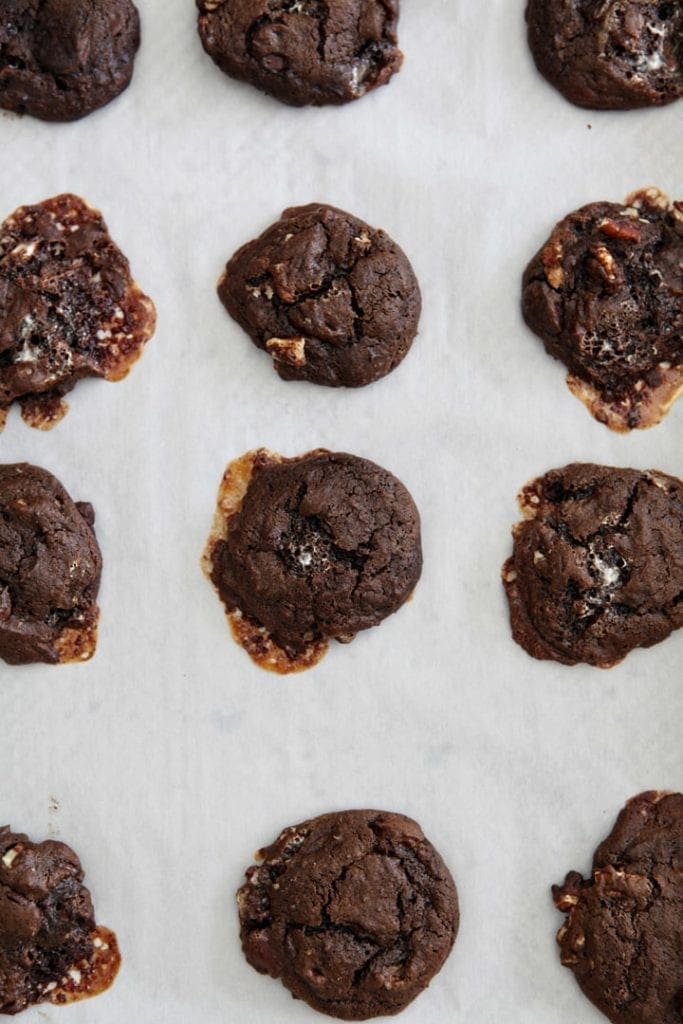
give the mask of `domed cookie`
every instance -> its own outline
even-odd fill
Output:
[[[306,380],[323,385],[357,387],[371,383],[393,370],[406,355],[416,335],[421,308],[420,290],[409,261],[400,248],[383,231],[374,229],[354,216],[321,203],[289,209],[257,239],[243,246],[229,261],[217,289],[224,306],[257,346],[268,352],[279,375],[286,380]]]
[[[568,386],[598,420],[617,431],[648,427],[660,421],[683,389],[683,202],[672,202],[655,188],[632,193],[625,205],[603,202],[589,204],[563,219],[527,267],[523,279],[522,311],[527,324],[543,341],[547,351],[568,366]]]
[[[663,105],[683,97],[683,7],[679,0],[538,0],[529,0],[526,12],[529,45],[539,72],[572,103],[585,108],[618,110]]]
[[[5,826],[0,828],[0,1014],[13,1015],[33,1005],[45,1002],[63,1004],[96,995],[106,990],[114,981],[121,962],[115,934],[102,926],[96,926],[90,894],[83,884],[83,871],[77,855],[65,844],[51,840],[34,844],[26,835],[15,833]]]
[[[248,962],[258,971],[280,979],[287,989],[318,1011],[343,1020],[361,1020],[398,1013],[423,991],[445,962],[457,934],[459,919],[456,887],[445,864],[414,821],[396,813],[363,810],[327,814],[284,830],[273,845],[259,852],[260,864],[247,869],[247,881],[238,892],[242,946]]]
[[[0,659],[10,664],[88,660],[95,652],[99,611],[96,601],[101,573],[101,556],[93,528],[94,511],[88,503],[74,503],[57,479],[45,470],[25,463],[0,466]]]
[[[553,887],[554,902],[568,918],[557,935],[562,963],[572,970],[584,994],[614,1024],[679,1024],[683,1016],[683,961],[681,954],[683,911],[683,794],[650,791],[631,799],[620,813],[612,831],[595,852],[591,876],[584,880],[579,872],[569,872],[563,885]]]
[[[587,464],[575,464],[550,472],[525,486],[518,499],[525,519],[513,527],[513,555],[503,566],[503,579],[508,598],[513,637],[531,656],[571,665],[581,662],[604,668],[612,667],[636,647],[648,647],[661,641],[683,625],[683,481],[656,471],[645,472]]]
[[[256,662],[273,671],[290,672],[309,667],[322,657],[331,638],[348,643],[359,631],[377,625],[410,598],[422,570],[419,514],[408,491],[392,474],[366,459],[320,449],[290,460],[263,449],[248,453],[228,466],[219,491],[217,514],[204,556],[204,567],[225,605],[236,637]]]
[[[82,117],[110,102],[128,86],[133,73],[135,56],[140,43],[140,28],[138,12],[131,0],[3,0],[0,24],[0,106],[12,111],[29,114],[47,121],[71,121]]]
[[[397,29],[400,0],[242,0],[196,0],[199,11],[198,30],[205,50],[222,70],[232,77],[251,84],[293,106],[341,104],[360,98],[371,90],[386,83],[400,68],[403,56],[398,48]]]
[[[64,194],[35,205],[21,207],[0,226],[0,418],[3,424],[10,403],[19,401],[25,421],[47,430],[60,420],[68,408],[61,398],[83,377],[102,377],[116,382],[126,375],[155,329],[155,306],[131,278],[128,260],[112,241],[101,214],[75,195]]]

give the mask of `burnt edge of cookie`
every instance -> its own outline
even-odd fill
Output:
[[[4,402],[0,398],[0,432],[4,427],[9,410],[16,401],[21,407],[22,418],[28,425],[44,430],[51,430],[69,410],[64,398],[83,378],[100,377],[114,383],[124,379],[141,356],[156,327],[156,306],[132,277],[128,259],[112,239],[102,213],[75,194],[63,193],[34,204],[21,206],[6,218],[0,227],[0,240],[7,245],[14,235],[15,247],[0,255],[0,275],[12,272],[11,263],[5,272],[1,265],[13,257],[31,262],[38,247],[56,243],[45,234],[26,238],[24,232],[42,216],[47,216],[52,226],[67,238],[82,230],[93,231],[99,244],[83,251],[102,263],[92,274],[81,253],[71,263],[61,262],[62,252],[53,258],[64,278],[78,261],[89,276],[89,287],[104,271],[113,271],[124,283],[126,289],[115,297],[108,295],[99,319],[94,304],[87,305],[88,317],[93,320],[86,350],[77,335],[83,328],[69,322],[61,334],[52,327],[52,334],[45,326],[46,318],[37,324],[30,312],[26,338],[20,331],[13,344],[0,353],[0,395],[3,388],[3,372],[21,366],[26,378],[26,389],[22,391],[15,383]],[[37,383],[31,379],[45,361],[54,365],[52,375]],[[38,297],[49,293],[34,272],[35,282],[28,291]],[[52,303],[61,301],[61,293],[49,292]],[[77,356],[81,365],[73,365]],[[36,326],[38,339],[33,339]]]
[[[591,381],[578,365],[569,365],[578,362],[564,342],[564,330],[561,322],[564,305],[563,287],[565,282],[562,245],[557,236],[570,221],[600,205],[614,209],[614,218],[605,217],[597,229],[603,237],[602,253],[598,253],[606,279],[610,281],[610,268],[615,262],[606,246],[610,241],[621,240],[626,244],[639,239],[638,221],[642,211],[650,210],[655,216],[670,218],[672,225],[683,224],[683,201],[673,201],[656,186],[636,190],[627,196],[623,205],[595,202],[573,211],[556,224],[548,239],[528,264],[523,276],[522,289],[522,313],[526,324],[542,341],[547,352],[564,364],[568,371],[566,381],[568,388],[586,407],[593,417],[613,431],[628,432],[633,429],[646,429],[660,422],[683,391],[683,362],[659,361],[655,359],[642,376],[627,382],[623,372],[615,392],[606,385],[602,387]],[[547,289],[547,294],[542,300],[536,288]],[[683,227],[680,246],[683,250]],[[651,273],[662,275],[656,268]]]
[[[0,999],[11,1000],[0,1006],[0,1015],[14,1015],[26,1009],[47,1002],[58,1006],[100,995],[113,984],[121,965],[121,956],[116,934],[109,928],[96,924],[89,890],[84,885],[84,874],[80,860],[71,848],[56,840],[34,843],[25,834],[13,832],[9,826],[0,826],[0,875],[5,875],[5,882],[0,877],[0,889],[9,889],[9,904],[11,908],[13,895],[20,913],[32,906],[47,919],[36,935],[15,938],[13,943],[7,934],[0,943],[0,952],[7,960],[7,972],[0,981],[8,986],[4,990],[0,984]],[[60,857],[71,867],[62,880],[48,888],[45,896],[14,894],[11,885],[11,874],[26,851],[39,858],[42,854],[50,860]],[[68,927],[62,941],[63,952],[50,940],[49,927],[65,927],[60,915],[66,915]],[[70,906],[80,902],[84,905],[80,912]],[[68,890],[63,888],[68,881],[73,882]],[[47,883],[38,881],[38,890]]]
[[[236,603],[228,602],[221,593],[213,577],[214,572],[213,559],[216,545],[227,538],[231,521],[239,512],[254,472],[265,466],[287,462],[298,462],[301,457],[288,459],[266,448],[259,448],[248,452],[228,464],[220,484],[212,527],[201,560],[202,569],[224,606],[233,638],[258,666],[276,674],[284,675],[304,671],[316,665],[326,655],[330,640],[313,641],[299,650],[290,649],[277,643],[267,628],[244,613]],[[307,455],[329,454],[328,449],[311,450]]]

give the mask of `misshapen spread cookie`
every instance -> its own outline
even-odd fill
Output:
[[[523,277],[522,311],[528,326],[542,339],[547,351],[568,366],[567,384],[599,421],[620,432],[657,424],[683,389],[683,202],[672,202],[655,188],[634,192],[623,205],[601,202],[585,206],[558,223],[548,241],[530,262]]]
[[[529,44],[539,72],[569,100],[578,106],[594,109],[627,109],[667,104],[683,96],[683,6],[679,0],[529,0],[526,13]]]
[[[153,304],[131,278],[128,260],[111,240],[101,214],[75,195],[63,194],[36,205],[21,207],[0,226],[0,418],[14,401],[20,402],[25,420],[44,429],[54,426],[67,410],[62,398],[83,377],[102,377],[115,382],[126,375],[154,330],[156,316]]]
[[[95,651],[99,610],[96,602],[101,572],[101,556],[93,529],[94,513],[91,504],[73,502],[56,478],[43,469],[26,464],[0,465],[0,658],[11,664],[87,660]]]
[[[219,491],[217,513],[202,563],[228,611],[234,633],[253,659],[267,669],[285,673],[309,667],[323,656],[330,638],[348,642],[360,631],[376,625],[407,601],[419,579],[422,563],[419,515],[409,492],[392,474],[367,460],[350,455],[317,450],[290,460],[263,449],[250,452],[228,466]]]
[[[259,852],[260,865],[248,869],[246,882],[238,893],[242,945],[247,960],[258,971],[279,979],[293,994],[320,1012],[345,1020],[359,1020],[398,1013],[424,990],[446,960],[456,937],[459,920],[456,888],[446,865],[415,822],[401,815],[378,811],[348,811],[324,815],[284,830],[273,845]]]
[[[393,370],[407,353],[416,334],[421,308],[420,290],[408,258],[387,234],[340,210],[320,203],[289,209],[256,240],[246,244],[229,261],[217,289],[224,306],[259,348],[267,350],[279,375],[286,380],[306,380],[323,385],[356,387],[371,383]]]
[[[0,827],[0,1014],[14,1015],[30,1006],[44,1002],[59,1004],[75,1001],[104,992],[115,979],[120,963],[116,936],[106,928],[96,926],[90,894],[83,884],[84,873],[77,855],[65,844],[51,840],[40,843],[32,843],[26,835],[14,833],[7,827]]]
[[[0,21],[0,106],[19,113],[26,113],[48,121],[71,121],[82,117],[110,102],[127,87],[133,74],[134,58],[140,43],[139,13],[131,0],[3,0]]]
[[[403,56],[398,48],[397,31],[400,0],[232,0],[196,0],[199,11],[198,28],[203,47],[218,66],[231,77],[247,82],[285,102],[294,106],[341,104],[360,98],[371,90],[386,83],[400,68]]]
[[[577,871],[568,874],[563,885],[552,887],[555,904],[568,918],[558,934],[562,963],[572,970],[585,995],[615,1024],[679,1024],[683,1017],[683,958],[680,951],[683,932],[683,795],[675,793],[646,792],[629,801],[618,817],[613,830],[595,852],[591,876],[585,880]]]
[[[582,662],[604,668],[612,667],[636,647],[648,647],[661,641],[683,625],[683,481],[656,471],[647,472],[577,463],[551,472],[527,485],[518,497],[525,520],[513,527],[513,555],[503,566],[503,579],[508,597],[513,638],[533,657],[571,664]]]

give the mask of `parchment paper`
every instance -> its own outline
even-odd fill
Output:
[[[564,385],[564,370],[523,325],[518,309],[520,272],[558,219],[577,206],[653,184],[683,197],[682,103],[654,111],[597,114],[573,108],[537,75],[526,48],[522,0],[404,0],[399,32],[406,65],[389,86],[343,109],[293,110],[223,76],[200,49],[192,0],[139,0],[144,36],[132,86],[117,102],[73,126],[0,116],[2,217],[19,205],[71,189],[99,208],[159,311],[158,332],[125,383],[82,383],[70,397],[70,415],[50,434],[31,431],[14,411],[0,440],[2,461],[30,460],[54,471],[75,498],[93,502],[104,560],[99,651],[87,666],[1,668],[0,818],[38,838],[53,834],[72,844],[82,857],[101,921],[117,930],[125,960],[119,979],[107,995],[71,1007],[31,1009],[23,1020],[81,1024],[266,1024],[323,1019],[242,961],[233,895],[254,852],[285,826],[330,809],[371,806],[414,815],[449,864],[459,886],[463,922],[454,953],[432,986],[403,1015],[404,1024],[589,1024],[603,1020],[559,963],[553,934],[562,922],[548,891],[570,869],[588,870],[592,853],[626,799],[644,789],[683,787],[681,746],[683,634],[606,671],[535,662],[511,641],[499,573],[517,515],[516,492],[530,477],[577,459],[683,473],[683,400],[657,428],[620,437],[595,422]],[[370,457],[397,474],[411,490],[423,515],[425,570],[412,603],[346,648],[335,644],[320,666],[300,676],[276,677],[257,669],[231,639],[221,605],[198,569],[221,475],[227,461],[261,444],[291,456],[321,445]],[[370,388],[346,392],[284,382],[227,316],[214,291],[227,256],[293,205],[315,200],[336,204],[385,229],[407,250],[423,287],[424,310],[419,338],[400,369]]]

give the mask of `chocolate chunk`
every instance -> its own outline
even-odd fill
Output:
[[[84,873],[77,855],[65,844],[51,840],[36,844],[5,826],[0,828],[0,1014],[13,1015],[32,1005],[47,1001],[57,1004],[69,1002],[99,994],[112,984],[121,963],[115,934],[104,927],[96,927],[90,894],[83,884]]]
[[[76,196],[63,194],[33,206],[22,206],[0,226],[0,412],[16,400],[22,404],[24,417],[37,426],[52,427],[67,410],[61,399],[83,377],[102,377],[114,381],[122,379],[139,357],[155,326],[155,308],[131,277],[127,259],[109,237],[102,215]]]
[[[569,368],[568,385],[599,421],[618,431],[649,427],[661,420],[683,388],[683,202],[672,202],[655,188],[632,193],[625,205],[603,202],[586,205],[557,224],[548,241],[530,262],[523,277],[522,313],[529,327],[543,340],[546,350]]]
[[[219,492],[217,515],[204,557],[204,566],[234,622],[252,624],[249,630],[235,629],[248,651],[264,667],[285,673],[312,665],[323,655],[329,638],[349,642],[358,631],[374,626],[399,608],[411,595],[422,571],[419,514],[406,488],[393,475],[370,461],[350,455],[319,450],[288,460],[263,449],[248,454],[228,466]]]
[[[397,45],[399,0],[241,0],[197,0],[199,34],[205,50],[227,75],[250,84],[293,106],[341,104],[357,99],[389,80],[400,68],[403,57]]]
[[[242,945],[246,958],[257,971],[279,979],[297,997],[323,1013],[345,1020],[361,1020],[399,1012],[424,990],[443,965],[453,945],[459,924],[457,890],[445,863],[414,821],[399,814],[367,810],[330,813],[284,830],[273,845],[260,851],[260,864],[247,869],[247,881],[238,892]]]
[[[608,669],[635,648],[653,646],[683,625],[683,481],[656,471],[645,472],[586,464],[576,464],[552,471],[529,484],[518,497],[525,520],[513,527],[513,555],[503,566],[503,579],[508,597],[513,638],[532,656],[571,665],[580,662]]]
[[[667,104],[683,96],[683,7],[679,0],[530,0],[526,12],[530,48],[539,71],[573,104],[592,109],[627,109]]]
[[[95,653],[99,610],[96,602],[101,572],[101,556],[92,525],[94,514],[91,505],[74,503],[60,483],[46,470],[26,464],[0,465],[0,658],[11,664],[86,660]]]
[[[648,791],[630,800],[620,814],[612,831],[595,852],[591,877],[585,880],[578,872],[569,872],[562,886],[553,886],[554,903],[568,918],[558,934],[562,963],[572,970],[583,992],[613,1024],[679,1024],[683,1016],[683,961],[681,950],[683,911],[683,794]]]
[[[133,74],[134,58],[140,43],[139,13],[131,0],[3,0],[0,22],[0,106],[12,111],[29,114],[47,121],[71,121],[82,117],[110,102],[127,87]]]
[[[256,240],[246,244],[229,261],[217,289],[224,306],[257,346],[270,354],[278,374],[285,380],[306,380],[323,385],[356,387],[371,383],[393,370],[406,355],[416,334],[421,308],[420,290],[409,260],[387,234],[340,210],[320,204],[289,209]]]

